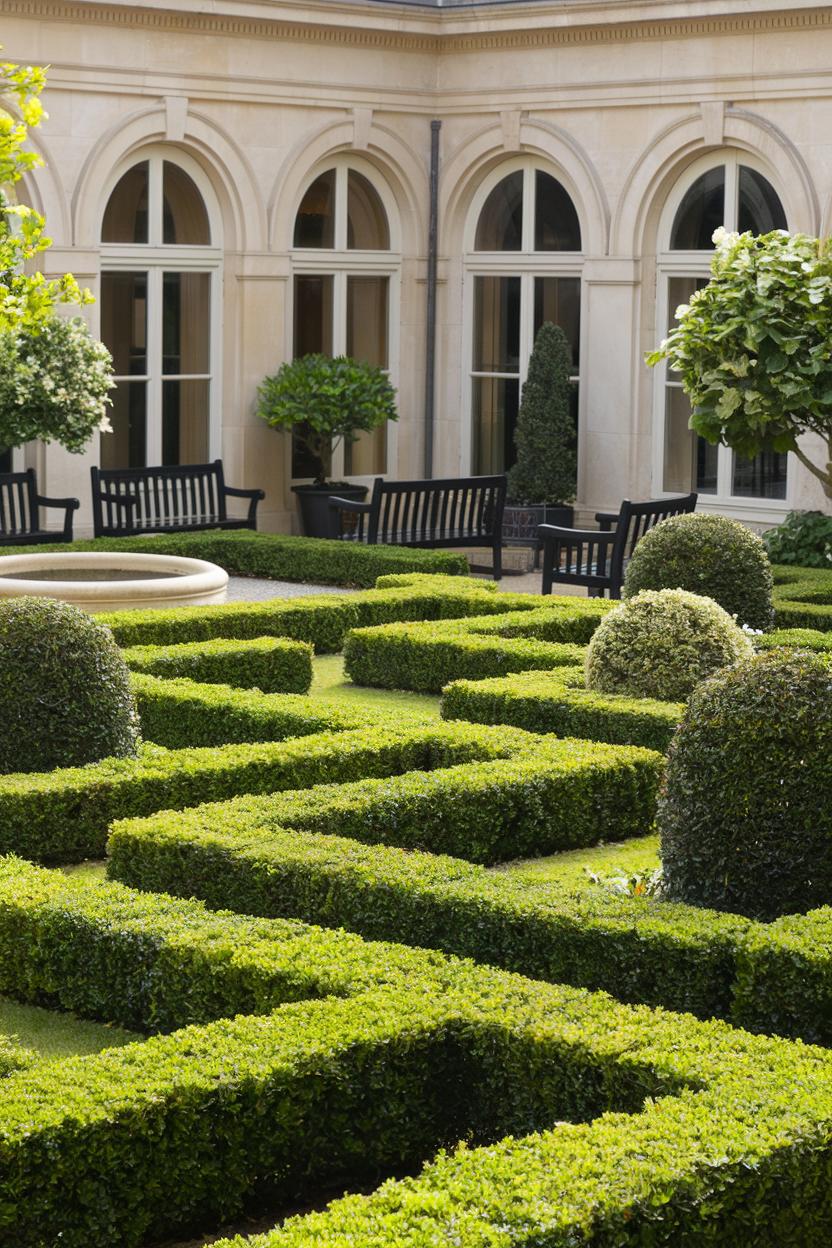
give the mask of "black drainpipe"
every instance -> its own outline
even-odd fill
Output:
[[[425,435],[424,476],[430,479],[433,475],[433,455],[435,412],[436,303],[437,277],[439,143],[442,121],[431,120],[428,253],[427,264],[426,349],[425,382]]]

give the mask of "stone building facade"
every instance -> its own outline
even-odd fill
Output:
[[[188,462],[223,455],[228,481],[267,490],[261,527],[288,531],[295,523],[291,484],[304,478],[303,456],[253,415],[257,383],[283,360],[309,350],[355,353],[387,367],[399,393],[400,422],[336,457],[337,475],[368,481],[379,471],[398,478],[500,470],[510,457],[513,419],[536,327],[546,318],[560,322],[572,343],[579,444],[578,513],[617,507],[621,499],[700,489],[703,505],[766,526],[790,507],[823,506],[823,496],[799,464],[774,456],[741,464],[728,451],[698,446],[688,430],[684,396],[672,376],[645,368],[642,355],[663,336],[675,308],[706,275],[714,226],[827,233],[832,205],[832,6],[807,0],[798,7],[769,0],[532,0],[526,3],[380,3],[375,0],[164,0],[0,0],[0,41],[9,60],[49,65],[47,121],[34,137],[46,160],[24,192],[48,216],[49,272],[73,271],[98,296],[88,315],[115,355],[118,382],[113,433],[80,458],[55,448],[29,447],[15,456],[38,467],[44,493],[81,496],[80,535],[90,524],[88,470],[90,463]],[[431,128],[439,129],[435,411],[431,453],[426,460],[425,379]]]

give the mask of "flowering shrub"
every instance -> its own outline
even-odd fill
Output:
[[[70,451],[81,452],[95,431],[110,431],[107,408],[110,403],[109,392],[113,385],[111,356],[105,346],[91,336],[84,322],[79,318],[67,319],[52,315],[37,328],[0,331],[0,446],[18,446],[34,438],[59,442]]]

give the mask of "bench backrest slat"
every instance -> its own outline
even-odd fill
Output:
[[[368,528],[370,542],[411,543],[450,542],[457,538],[462,541],[480,538],[492,540],[502,522],[502,513],[505,495],[505,477],[492,477],[441,479],[387,482],[379,477],[374,484]]]
[[[185,465],[127,469],[92,469],[93,501],[96,531],[129,532],[135,529],[176,528],[227,520],[222,465],[219,460],[209,464]],[[112,499],[116,498],[135,499],[134,505],[125,507]]]
[[[39,519],[35,473],[32,468],[23,472],[2,474],[0,478],[0,534],[8,535],[17,534],[23,535],[37,531],[39,527]]]

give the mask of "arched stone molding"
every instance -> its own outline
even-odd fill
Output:
[[[292,248],[295,217],[304,192],[314,174],[327,159],[351,152],[376,168],[395,201],[398,219],[399,248],[403,254],[420,254],[426,246],[427,226],[424,208],[427,204],[427,167],[414,151],[391,129],[372,121],[366,134],[359,139],[357,118],[350,116],[338,121],[328,123],[304,137],[290,150],[277,173],[269,201],[269,244],[272,251],[284,252]],[[426,146],[430,138],[426,132]]]
[[[461,254],[465,245],[465,233],[472,202],[484,177],[502,161],[520,155],[539,159],[550,165],[573,199],[581,226],[583,251],[585,255],[598,256],[606,255],[609,229],[609,209],[601,180],[589,156],[577,141],[565,131],[547,122],[527,117],[519,122],[519,146],[506,147],[505,130],[501,124],[491,124],[463,140],[443,163],[440,185],[440,226],[442,233],[442,249],[445,254]]]
[[[93,248],[99,245],[102,215],[110,192],[115,184],[115,171],[136,152],[153,143],[170,143],[172,158],[176,150],[186,151],[195,159],[214,189],[223,220],[223,245],[226,251],[266,250],[266,218],[261,196],[252,170],[243,152],[232,138],[211,119],[197,111],[187,110],[182,135],[174,140],[168,138],[168,113],[162,101],[120,120],[103,136],[89,155],[82,169],[73,197],[73,211],[75,246]]]
[[[32,207],[46,219],[46,232],[56,246],[71,246],[71,218],[69,200],[61,179],[57,164],[40,135],[30,133],[28,147],[37,151],[44,161],[43,165],[26,173],[17,186],[16,199]]]
[[[655,253],[658,222],[669,191],[692,161],[710,151],[731,148],[747,151],[768,167],[770,179],[782,200],[790,227],[811,234],[817,233],[820,222],[818,199],[809,170],[798,150],[782,131],[764,118],[745,110],[727,107],[722,116],[718,135],[714,135],[702,110],[684,117],[662,131],[636,162],[626,180],[613,219],[611,233],[611,255],[630,256]]]

